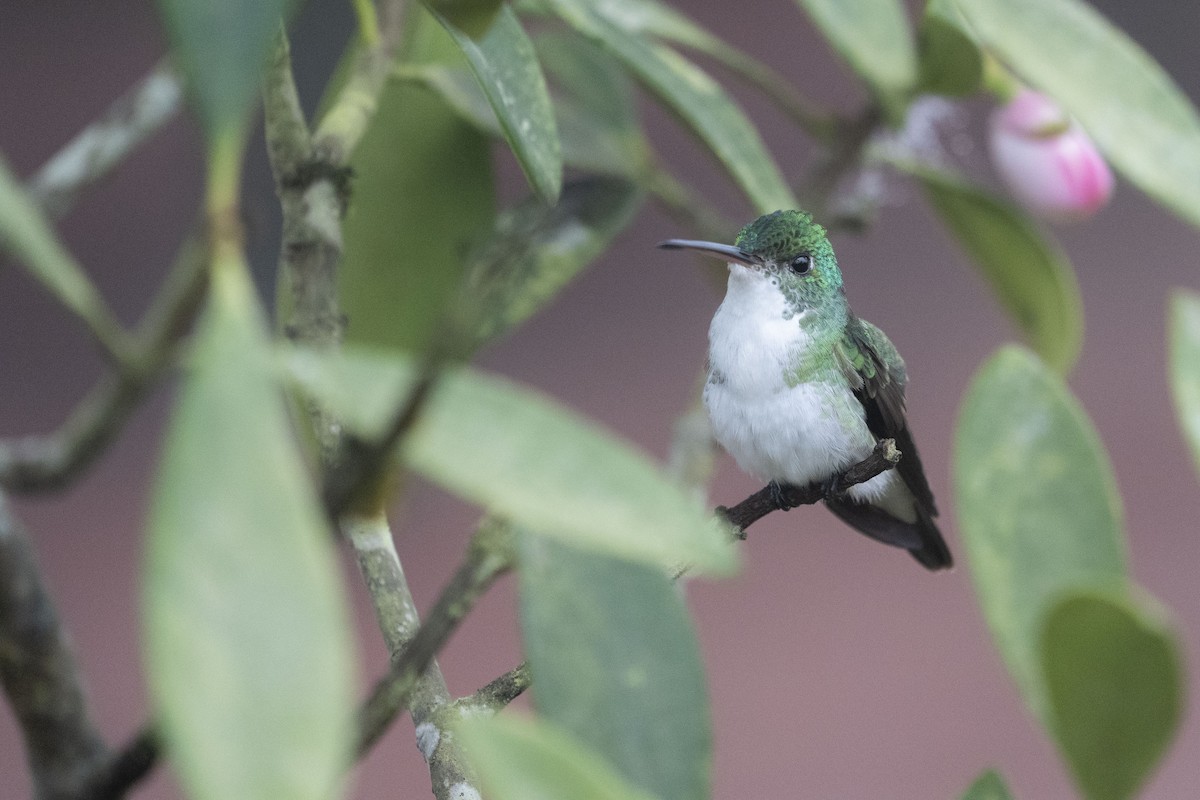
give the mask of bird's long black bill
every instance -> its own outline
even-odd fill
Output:
[[[671,239],[659,243],[658,247],[666,249],[689,249],[713,255],[728,261],[739,263],[748,266],[757,266],[761,261],[738,247],[718,243],[699,240]]]

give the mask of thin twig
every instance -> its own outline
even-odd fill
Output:
[[[182,106],[182,88],[180,79],[164,61],[114,103],[101,118],[91,123],[46,163],[27,183],[28,190],[36,202],[52,217],[61,217],[68,211],[81,191],[105,177],[139,145],[173,118]]]
[[[802,487],[787,485],[767,486],[731,508],[718,507],[717,512],[726,518],[738,533],[739,538],[744,538],[744,532],[752,524],[773,511],[789,509],[801,505],[810,505],[825,499],[827,490],[826,484],[813,483]],[[835,477],[834,483],[841,491],[867,481],[896,466],[902,455],[891,438],[878,441],[870,456],[862,461],[851,466]]]
[[[68,485],[108,447],[149,388],[171,362],[175,346],[198,311],[207,281],[203,249],[194,235],[186,241],[167,279],[139,328],[137,351],[127,364],[102,378],[57,431],[45,436],[31,436],[0,442],[0,486],[10,491],[26,493],[59,489]]]
[[[33,779],[35,795],[40,800],[60,800],[73,797],[97,765],[107,759],[108,752],[89,715],[79,667],[67,637],[36,564],[33,551],[24,530],[10,512],[5,496],[0,492],[0,683],[11,705],[22,734]]]
[[[466,716],[475,716],[481,713],[497,713],[528,689],[532,682],[527,661],[521,664],[493,680],[471,695],[456,699],[449,710],[460,718]]]
[[[384,678],[379,681],[364,706],[360,719],[359,753],[367,751],[377,741],[400,711],[407,707],[421,675],[461,621],[472,609],[478,599],[497,578],[511,568],[513,557],[510,531],[504,522],[486,522],[473,539],[466,556],[442,592],[430,614]],[[421,737],[423,741],[442,741],[446,738],[441,730],[427,731]]]
[[[149,775],[160,760],[162,747],[157,728],[148,724],[137,732],[134,736],[122,749],[102,763],[89,778],[84,788],[73,800],[120,800],[138,783]]]

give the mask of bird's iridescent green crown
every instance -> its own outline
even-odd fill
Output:
[[[781,262],[801,252],[818,250],[828,242],[824,228],[813,221],[810,213],[794,210],[778,210],[758,218],[741,229],[736,238],[734,245],[746,252],[774,262]]]

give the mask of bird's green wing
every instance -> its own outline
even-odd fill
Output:
[[[866,410],[868,427],[878,438],[893,437],[906,427],[904,394],[907,378],[904,363],[893,345],[883,332],[869,322],[853,317],[846,327],[844,335],[835,347],[838,362],[852,389]]]
[[[919,503],[932,515],[937,514],[933,496],[906,421],[904,396],[907,377],[904,362],[886,335],[878,328],[867,321],[852,317],[842,338],[835,347],[837,360],[855,395],[863,405],[868,428],[877,438],[893,438],[903,457],[896,468]]]

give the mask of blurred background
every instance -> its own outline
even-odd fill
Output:
[[[941,230],[912,186],[893,180],[877,222],[861,237],[841,235],[834,240],[854,310],[887,330],[909,364],[909,417],[960,566],[949,574],[928,574],[904,554],[860,537],[817,506],[772,515],[751,529],[742,573],[731,581],[690,583],[688,592],[707,660],[715,719],[715,797],[954,798],[986,767],[999,768],[1020,798],[1072,797],[1071,779],[1004,672],[972,593],[954,520],[949,457],[959,398],[977,365],[1013,334],[982,281]],[[1088,322],[1083,354],[1070,382],[1109,449],[1123,496],[1134,578],[1173,610],[1194,668],[1200,615],[1197,479],[1175,424],[1164,371],[1164,303],[1171,286],[1198,287],[1199,234],[1122,183],[1113,202],[1089,223],[1055,231],[1077,268]],[[693,397],[720,291],[694,261],[654,250],[657,240],[687,233],[649,206],[602,260],[518,333],[483,354],[483,366],[540,388],[663,458],[675,421]],[[97,722],[113,745],[129,737],[149,714],[138,649],[138,576],[146,503],[171,394],[166,386],[140,411],[117,444],[84,479],[62,494],[15,499],[83,664]],[[0,151],[25,178],[158,62],[166,48],[149,0],[84,4],[62,0],[8,0],[0,27]],[[195,124],[183,115],[145,145],[115,175],[87,194],[60,226],[63,235],[126,324],[139,319],[193,216],[201,193],[202,153]],[[99,374],[101,365],[84,332],[14,265],[0,261],[0,437],[47,432],[59,426]],[[715,32],[767,61],[817,100],[850,112],[864,96],[792,2],[729,4],[694,0],[681,8]],[[478,512],[416,482],[393,511],[398,548],[421,609],[429,607],[467,542]],[[520,661],[510,579],[490,594],[451,642],[440,661],[454,693],[467,694]],[[1124,3],[1106,0],[1095,5],[1156,57],[1194,101],[1200,100],[1200,69],[1194,52],[1200,5],[1182,2]],[[304,101],[311,108],[351,29],[349,3],[310,2],[297,24],[292,47]],[[429,780],[405,718],[356,771],[349,797],[427,796]],[[658,148],[734,221],[753,217],[748,205],[672,120],[647,106],[645,121]],[[278,214],[260,140],[255,139],[244,201],[260,285],[271,286],[278,241]],[[1200,771],[1200,725],[1192,699],[1179,739],[1143,796],[1151,798],[1193,798]],[[808,145],[765,101],[728,83],[757,123],[785,174],[796,178],[808,163]],[[0,707],[0,798],[29,796],[24,756],[11,712]],[[350,560],[346,580],[356,603],[364,687],[387,660]],[[733,503],[758,488],[723,455],[712,490],[713,503]],[[179,797],[168,770],[159,770],[135,797]],[[496,156],[506,198],[523,194],[520,175],[506,153]],[[978,143],[967,163],[985,164],[975,107],[961,141]]]

